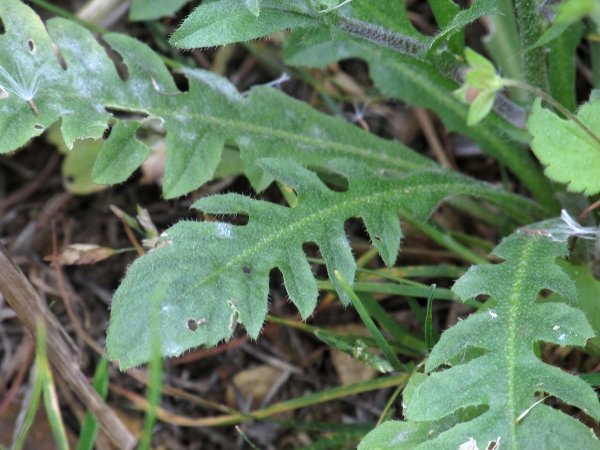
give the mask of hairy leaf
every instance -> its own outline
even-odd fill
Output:
[[[596,277],[597,267],[573,265],[567,261],[559,260],[559,264],[575,283],[577,290],[579,299],[578,308],[583,311],[594,329],[595,336],[588,340],[587,347],[589,351],[596,355],[600,355],[600,303],[598,300],[600,297],[600,281]],[[552,294],[544,301],[553,302],[558,302],[565,301],[557,294]]]
[[[587,195],[592,195],[600,192],[600,179],[598,175],[600,171],[600,144],[595,140],[573,121],[562,119],[548,109],[542,108],[540,98],[533,104],[533,110],[528,122],[528,127],[533,137],[531,145],[533,151],[540,161],[547,166],[545,170],[546,175],[557,182],[568,183],[567,189],[574,192],[583,192]],[[600,131],[598,124],[600,117],[600,101],[596,100],[581,106],[577,114],[578,119],[597,135]]]
[[[171,0],[167,1],[161,0],[134,0],[131,5],[129,15],[129,19],[135,21],[143,21],[157,19],[167,16],[171,16],[190,0]]]
[[[78,139],[102,137],[110,121],[114,123],[111,134],[102,149],[94,167],[94,181],[108,184],[124,181],[146,158],[151,150],[134,137],[143,120],[116,120],[107,109],[133,113],[160,120],[167,132],[167,158],[163,190],[165,197],[170,198],[188,193],[212,178],[226,140],[235,141],[239,147],[246,174],[257,190],[264,189],[272,180],[254,161],[260,157],[279,156],[291,159],[305,165],[318,166],[329,158],[342,157],[397,172],[434,166],[432,162],[397,142],[383,140],[352,125],[320,113],[272,88],[256,87],[246,97],[225,79],[206,71],[187,69],[183,71],[190,83],[189,92],[181,93],[160,58],[144,44],[124,35],[106,34],[102,38],[121,55],[129,73],[128,79],[123,81],[105,51],[88,31],[70,21],[55,18],[48,22],[48,35],[38,17],[28,7],[16,0],[0,1],[0,12],[6,31],[0,38],[0,95],[0,122],[0,152],[13,151],[60,119],[62,136],[69,148]],[[66,64],[66,70],[62,70],[51,43],[56,44]]]
[[[222,45],[264,37],[286,29],[329,27],[333,25],[332,34],[338,38],[337,26],[353,35],[390,47],[398,51],[416,56],[419,52],[424,54],[452,36],[463,31],[465,26],[482,16],[497,13],[494,0],[477,0],[471,8],[460,12],[456,11],[457,5],[450,1],[433,0],[433,7],[442,28],[434,39],[427,38],[416,31],[408,19],[402,3],[390,0],[374,2],[360,2],[345,4],[336,0],[305,1],[301,0],[265,0],[260,6],[260,15],[257,6],[254,10],[237,0],[215,0],[206,2],[196,8],[173,34],[170,41],[174,46],[182,48],[207,47]],[[377,24],[378,12],[384,12],[388,19],[384,22],[389,22],[393,18],[393,26],[381,27],[381,20]],[[458,51],[462,50],[462,44],[454,38],[450,45]],[[429,41],[428,47],[418,45],[418,41]],[[336,6],[343,6],[339,11]],[[360,19],[367,17],[367,22]]]
[[[556,258],[567,256],[566,236],[549,230],[561,222],[549,221],[516,232],[501,243],[493,253],[504,260],[501,264],[472,267],[452,288],[463,300],[488,294],[498,302],[494,308],[467,318],[445,332],[427,360],[425,369],[430,375],[425,380],[421,375],[407,386],[410,394],[406,400],[405,416],[409,423],[391,422],[381,431],[375,430],[370,438],[373,443],[378,436],[396,444],[387,448],[441,449],[458,448],[470,440],[480,448],[486,448],[495,441],[501,448],[540,449],[600,448],[600,444],[591,430],[577,420],[538,401],[541,395],[548,394],[581,409],[596,420],[600,419],[600,405],[593,389],[583,381],[541,361],[534,352],[534,345],[540,341],[564,345],[582,346],[594,333],[582,312],[565,303],[539,303],[535,300],[542,289],[551,289],[573,304],[578,300],[574,283],[556,263]],[[486,410],[473,419],[459,423],[447,430],[440,432],[433,425],[467,407],[486,406]],[[421,432],[422,444],[403,443],[408,430],[422,430],[426,423],[431,424],[429,435]],[[471,347],[482,350],[481,356],[460,361]],[[445,364],[450,366],[438,372]]]
[[[443,27],[431,42],[428,47],[428,51],[434,48],[441,43],[441,41],[449,39],[452,35],[463,32],[465,27],[479,18],[485,15],[492,15],[498,13],[495,0],[476,0],[470,8],[459,12],[453,15],[452,20],[447,23],[444,23]],[[462,48],[458,46],[457,41],[452,41],[453,45],[459,52]]]
[[[421,61],[393,50],[358,39],[331,41],[326,31],[305,32],[301,30],[291,34],[285,42],[284,56],[287,63],[293,65],[306,65],[323,68],[332,62],[353,57],[363,59],[369,64],[371,77],[381,92],[389,97],[401,99],[409,104],[425,107],[435,112],[449,129],[465,134],[479,144],[481,150],[503,163],[522,181],[538,200],[550,207],[557,206],[553,187],[540,171],[534,160],[527,152],[514,150],[520,145],[517,140],[527,139],[521,133],[495,114],[491,114],[478,127],[467,127],[468,106],[451,94],[459,87],[455,81],[441,74],[438,67],[425,61]]]
[[[373,243],[388,266],[395,262],[401,236],[397,211],[401,208],[419,219],[425,219],[439,202],[450,194],[470,194],[491,200],[517,212],[532,206],[527,201],[486,184],[445,171],[416,171],[400,179],[386,178],[361,165],[345,160],[334,160],[329,164],[332,170],[348,179],[349,189],[345,192],[334,192],[328,189],[315,174],[290,162],[277,159],[264,159],[259,163],[271,176],[294,189],[298,196],[298,206],[290,208],[234,194],[211,196],[197,201],[193,206],[211,214],[247,214],[250,220],[246,226],[236,226],[226,223],[184,221],[165,231],[163,239],[166,244],[135,261],[114,297],[106,347],[112,359],[119,359],[122,369],[139,364],[150,358],[150,310],[160,310],[160,339],[163,355],[178,355],[190,348],[200,345],[212,346],[229,337],[236,322],[242,323],[253,338],[257,338],[266,315],[270,271],[276,267],[281,271],[290,298],[305,319],[312,313],[317,301],[317,285],[301,246],[306,242],[315,242],[319,247],[330,275],[337,269],[346,280],[354,280],[356,265],[344,232],[343,222],[350,217],[362,217]],[[342,301],[348,305],[348,299],[334,277],[330,277]],[[190,320],[198,325],[194,332],[187,326]]]
[[[216,1],[204,2],[193,11],[173,34],[170,40],[171,45],[181,48],[209,47],[229,44],[268,36],[278,31],[303,27],[317,27],[321,22],[318,13],[314,8],[309,7],[309,3],[301,0],[285,1],[273,0],[261,1],[260,8],[251,6],[248,1],[243,2],[239,0],[220,0]]]

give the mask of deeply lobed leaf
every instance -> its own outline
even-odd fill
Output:
[[[557,205],[553,187],[547,178],[542,174],[533,158],[526,152],[515,151],[515,146],[528,138],[496,114],[490,114],[482,123],[475,127],[467,127],[469,107],[451,94],[459,87],[456,81],[440,72],[441,62],[434,64],[416,59],[382,45],[354,37],[332,41],[327,30],[313,31],[298,30],[290,35],[284,43],[284,58],[289,65],[306,65],[322,68],[333,62],[349,58],[360,58],[368,63],[374,83],[383,94],[392,98],[400,99],[409,104],[424,107],[433,111],[440,117],[447,129],[459,132],[466,135],[478,144],[482,151],[502,162],[523,182],[536,198],[546,205],[553,207]],[[456,66],[448,68],[456,71]]]
[[[206,71],[186,69],[182,71],[189,81],[189,92],[180,92],[160,58],[147,46],[129,37],[118,34],[106,34],[102,38],[121,55],[129,73],[128,79],[123,81],[105,51],[88,31],[70,21],[55,18],[48,22],[48,34],[33,11],[17,0],[0,1],[0,15],[7,31],[0,36],[0,63],[5,73],[0,71],[0,84],[9,94],[0,100],[0,152],[13,151],[60,119],[62,135],[69,148],[76,139],[101,138],[110,122],[114,122],[111,133],[99,155],[93,173],[96,182],[110,184],[124,181],[148,156],[150,149],[135,138],[135,133],[144,121],[115,119],[107,109],[133,113],[160,120],[167,132],[167,158],[163,189],[165,197],[170,198],[188,193],[212,178],[226,140],[236,141],[240,149],[245,171],[256,190],[264,189],[272,180],[254,161],[258,158],[276,156],[288,158],[305,165],[319,166],[328,158],[342,157],[398,172],[434,166],[432,162],[399,143],[383,140],[352,125],[320,113],[272,88],[257,87],[244,97],[225,79]],[[24,95],[11,89],[9,76],[16,82],[16,87],[26,89],[37,79],[37,90],[32,97],[41,117],[37,117]],[[51,43],[56,44],[66,64],[66,71],[60,67]]]
[[[450,194],[469,194],[488,199],[515,213],[528,209],[531,205],[527,201],[486,184],[445,171],[416,171],[400,179],[383,177],[364,166],[345,160],[334,160],[329,164],[332,170],[348,179],[349,189],[345,192],[332,192],[310,171],[285,160],[263,159],[259,163],[267,173],[296,191],[299,202],[294,209],[234,194],[212,196],[197,201],[193,206],[211,214],[245,214],[249,216],[248,225],[240,226],[219,222],[180,222],[165,232],[163,238],[168,244],[140,258],[131,266],[125,279],[115,294],[107,340],[107,348],[111,358],[118,359],[123,369],[147,361],[150,355],[150,328],[152,310],[159,312],[161,350],[165,356],[172,356],[199,345],[212,346],[230,337],[236,321],[241,322],[253,338],[257,338],[266,315],[270,271],[277,267],[281,271],[288,294],[303,318],[307,318],[316,306],[317,286],[302,248],[304,242],[313,242],[318,245],[330,275],[337,269],[346,280],[354,280],[356,265],[344,232],[344,221],[351,217],[362,217],[372,241],[388,266],[395,262],[401,236],[397,212],[401,208],[421,220],[425,219],[439,202]],[[332,275],[333,284],[345,305],[348,300]],[[190,319],[199,325],[194,332],[188,326]]]
[[[594,333],[582,311],[563,303],[537,303],[537,296],[542,289],[551,289],[573,304],[578,300],[574,283],[555,261],[568,254],[565,235],[550,231],[558,224],[555,220],[515,232],[497,247],[494,254],[504,260],[502,264],[472,267],[452,288],[463,300],[482,295],[490,295],[498,302],[494,308],[467,318],[445,332],[431,353],[425,367],[428,377],[419,376],[409,383],[405,414],[408,423],[392,422],[380,431],[375,429],[368,442],[394,442],[393,449],[435,449],[458,448],[469,443],[485,449],[495,441],[501,448],[538,449],[600,448],[600,444],[594,433],[579,421],[542,403],[536,404],[539,395],[548,394],[581,409],[596,420],[600,419],[600,404],[594,390],[583,381],[541,361],[534,353],[534,345],[540,341],[561,345],[582,346]],[[467,407],[485,407],[485,411],[473,418],[464,420],[443,431],[435,425]],[[405,439],[426,428],[428,423],[431,433],[419,433],[420,445]],[[479,356],[472,358],[467,356],[472,349],[479,349]],[[446,370],[433,372],[446,364]]]

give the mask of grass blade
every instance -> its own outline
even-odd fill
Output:
[[[433,296],[436,286],[435,284],[432,284],[429,290],[427,302],[427,309],[425,325],[425,334],[426,346],[429,353],[434,346],[438,338],[433,328],[432,321],[432,312]]]
[[[404,371],[410,371],[407,367],[399,361],[395,353],[391,348],[381,333],[378,329],[360,300],[348,284],[339,271],[335,270],[334,273],[340,285],[352,302],[360,316],[363,322],[375,340],[389,362],[395,370]]]
[[[91,450],[93,449],[99,425],[89,410],[86,413],[81,429],[77,450]],[[105,399],[108,391],[108,382],[109,378],[108,373],[108,361],[103,357],[98,363],[94,374],[93,385],[94,389],[98,392],[103,399]]]

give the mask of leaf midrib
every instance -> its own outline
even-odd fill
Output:
[[[384,167],[392,167],[401,170],[410,170],[431,168],[431,166],[401,159],[399,154],[393,155],[383,152],[368,151],[361,147],[337,142],[333,140],[325,140],[301,134],[295,134],[279,129],[275,129],[239,120],[226,119],[183,110],[174,111],[164,107],[152,105],[144,105],[129,103],[125,106],[121,104],[115,104],[113,99],[108,100],[52,89],[44,89],[51,93],[60,95],[63,99],[71,98],[86,102],[94,102],[105,107],[134,112],[142,112],[149,114],[150,118],[155,117],[161,119],[171,118],[173,123],[177,122],[175,115],[181,116],[183,112],[186,117],[195,122],[236,130],[235,137],[231,138],[237,138],[245,133],[249,133],[274,137],[282,140],[304,144],[323,149],[329,149],[343,153],[338,156],[351,155],[355,161],[358,157],[368,159]],[[382,144],[384,145],[395,142],[382,139]],[[190,95],[182,91],[181,96]],[[371,139],[376,136],[368,134]],[[65,105],[71,104],[66,100]],[[408,146],[405,150],[412,150]]]
[[[518,357],[517,356],[517,317],[521,311],[522,307],[520,299],[527,298],[529,293],[523,289],[523,284],[528,271],[528,266],[532,263],[531,257],[536,246],[536,240],[533,239],[526,242],[523,248],[516,270],[513,271],[514,275],[512,286],[509,295],[509,319],[507,333],[507,349],[506,356],[507,364],[508,398],[507,405],[510,416],[510,422],[509,424],[512,444],[514,449],[519,449],[515,446],[517,442],[515,421],[517,417],[516,405],[517,401],[515,397],[517,376],[516,371]]]
[[[328,214],[335,213],[345,208],[350,209],[367,201],[384,197],[396,197],[399,195],[412,195],[416,189],[420,189],[419,194],[441,190],[449,190],[456,187],[456,183],[435,184],[435,189],[423,185],[405,186],[371,194],[354,197],[345,201],[338,201],[334,205],[309,215],[278,232],[257,242],[254,246],[251,246],[217,270],[214,271],[203,279],[194,284],[175,298],[184,297],[197,290],[203,285],[217,277],[222,273],[249,257],[253,253],[258,252],[261,248],[276,242],[280,239],[285,242],[287,236],[295,234],[297,230],[304,228],[311,222],[316,222]],[[346,216],[343,221],[347,220],[350,216]],[[277,267],[277,263],[274,266],[269,268]],[[408,189],[410,193],[404,191]]]

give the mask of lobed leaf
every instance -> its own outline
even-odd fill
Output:
[[[181,72],[189,79],[189,92],[180,92],[160,58],[149,47],[127,36],[111,33],[102,37],[122,57],[128,72],[128,79],[123,81],[105,51],[87,30],[67,20],[53,19],[48,22],[48,34],[35,12],[17,0],[0,1],[0,15],[7,31],[0,36],[0,111],[0,153],[15,150],[59,120],[64,141],[70,149],[76,139],[101,138],[110,123],[114,123],[110,136],[101,150],[93,170],[94,182],[110,184],[124,181],[146,158],[151,150],[135,138],[135,133],[145,120],[159,119],[167,132],[167,157],[163,189],[164,197],[171,198],[188,193],[210,180],[221,157],[225,141],[230,140],[238,143],[245,172],[256,190],[264,189],[272,180],[254,161],[258,158],[279,156],[291,159],[304,165],[319,166],[328,158],[342,157],[399,173],[418,168],[432,167],[434,163],[399,143],[378,138],[352,125],[320,113],[272,88],[256,87],[246,97],[225,79],[206,71],[186,69]],[[144,120],[118,120],[108,110],[145,116]],[[52,47],[55,43],[67,67],[63,70]],[[39,112],[38,118],[28,101],[30,95]]]
[[[561,222],[549,221],[517,232],[504,240],[492,253],[505,261],[499,264],[473,267],[452,288],[463,300],[486,294],[497,301],[495,308],[467,318],[445,332],[433,350],[424,368],[429,375],[425,380],[421,375],[407,386],[409,393],[406,403],[405,416],[409,423],[391,422],[381,431],[374,431],[370,443],[379,439],[395,442],[394,449],[410,448],[404,443],[408,428],[422,430],[428,423],[432,432],[413,449],[457,448],[468,443],[486,449],[491,443],[512,448],[535,449],[600,448],[600,444],[592,431],[576,419],[537,401],[540,395],[548,394],[580,409],[596,420],[600,419],[600,404],[594,390],[582,380],[541,361],[534,352],[534,345],[540,341],[561,345],[582,346],[594,333],[583,312],[565,303],[537,303],[537,297],[541,290],[549,288],[571,303],[577,302],[577,293],[573,282],[555,261],[568,255],[566,236],[550,231]],[[434,424],[457,413],[466,407],[484,407],[484,412],[440,432]],[[472,359],[465,357],[470,349],[478,349],[480,354]],[[446,364],[446,370],[433,372]]]
[[[400,226],[396,212],[401,208],[421,220],[426,218],[440,201],[451,194],[468,194],[488,199],[515,213],[529,209],[532,204],[521,198],[457,174],[443,171],[416,171],[400,179],[387,178],[362,165],[346,160],[333,160],[328,167],[349,180],[348,192],[330,191],[314,173],[291,162],[279,159],[262,159],[259,164],[269,174],[298,193],[298,206],[290,208],[235,194],[211,196],[198,201],[192,206],[210,214],[242,214],[250,216],[247,226],[237,226],[221,222],[181,222],[164,232],[163,241],[167,244],[136,260],[114,296],[106,347],[112,359],[119,359],[122,369],[146,362],[151,354],[150,311],[160,310],[159,329],[163,356],[173,356],[199,345],[213,346],[230,337],[236,322],[242,323],[253,338],[257,338],[266,315],[270,273],[273,268],[280,268],[289,297],[305,320],[312,312],[317,302],[317,285],[302,249],[302,243],[313,242],[318,245],[333,283],[343,303],[348,304],[349,300],[333,275],[335,269],[347,280],[354,280],[356,265],[344,231],[344,221],[351,217],[362,217],[372,241],[388,266],[395,262],[401,237]],[[198,325],[189,327],[189,320]]]
[[[528,127],[533,137],[531,145],[533,152],[546,167],[545,172],[549,178],[562,183],[568,183],[567,189],[574,192],[583,192],[587,195],[592,195],[600,192],[600,179],[597,175],[600,170],[600,144],[596,141],[577,124],[571,120],[562,119],[550,110],[542,108],[540,98],[533,104],[533,110],[528,122]],[[598,124],[600,117],[600,101],[595,100],[580,107],[577,116],[581,122],[597,135],[600,131]]]
[[[305,65],[322,68],[333,62],[349,58],[360,58],[368,63],[374,83],[384,95],[402,100],[410,105],[425,107],[438,115],[448,130],[456,131],[467,136],[477,143],[482,151],[502,162],[519,178],[538,200],[550,207],[558,206],[554,195],[555,189],[546,177],[542,174],[533,158],[527,152],[515,151],[515,147],[521,145],[518,141],[528,140],[524,135],[495,114],[491,114],[476,127],[467,127],[469,107],[452,94],[459,86],[454,80],[442,74],[439,67],[426,61],[421,61],[383,46],[355,38],[331,40],[326,30],[308,32],[301,29],[291,34],[284,43],[284,60],[291,65]]]

